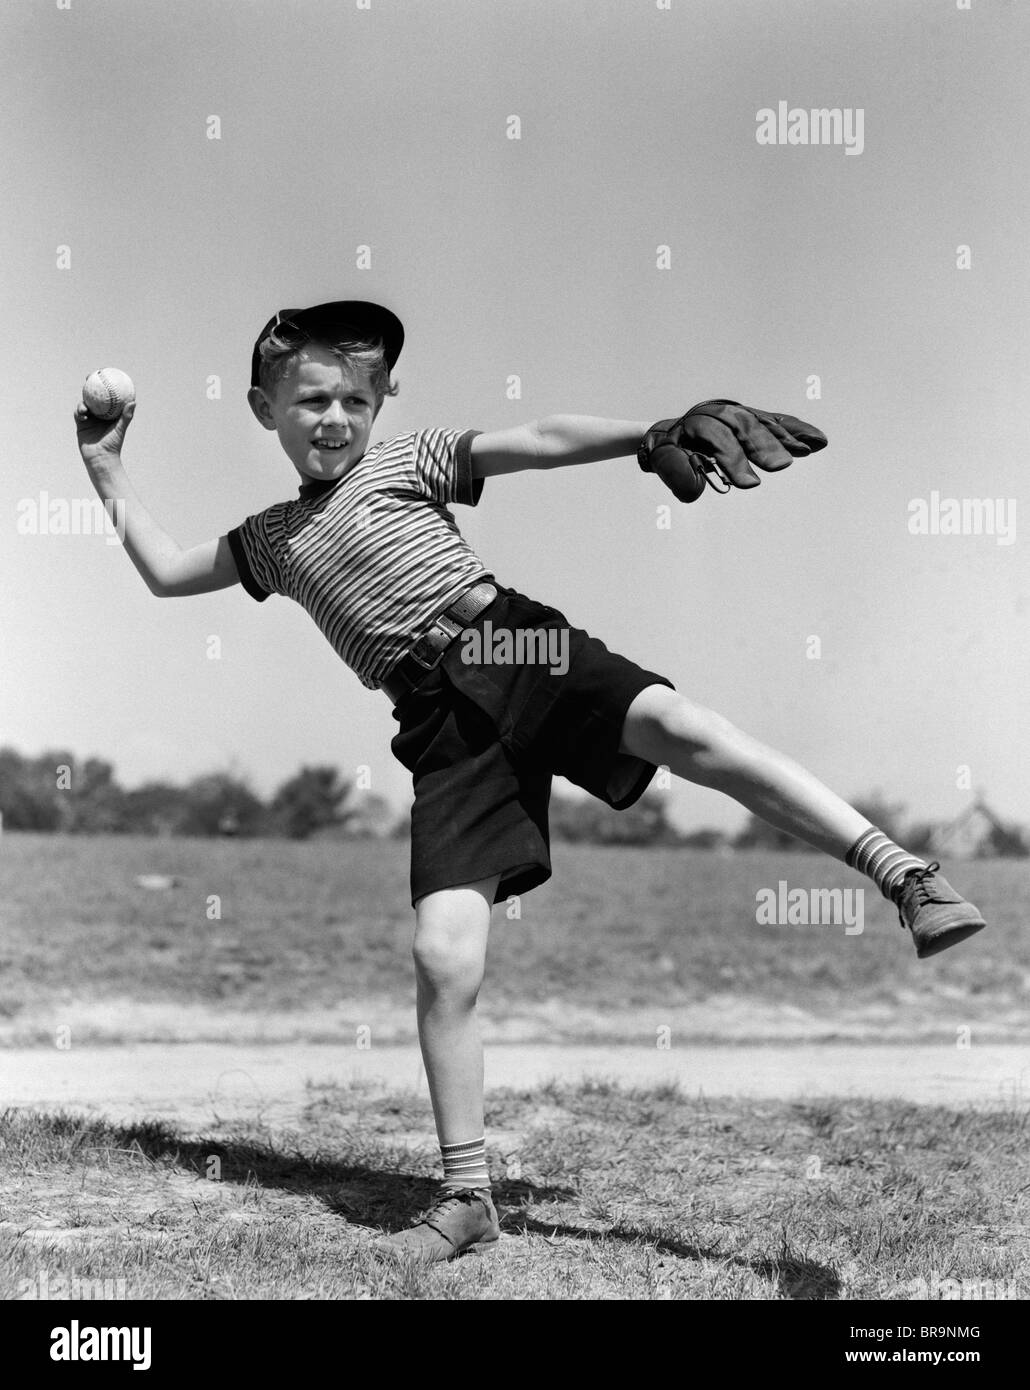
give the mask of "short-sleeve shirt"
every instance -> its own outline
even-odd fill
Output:
[[[480,431],[433,429],[403,435],[372,446],[341,480],[304,482],[296,499],[279,503],[251,516],[227,534],[243,587],[259,602],[275,592],[302,604],[339,655],[367,687],[374,689],[447,606],[479,580],[494,578],[460,533],[447,504],[478,505],[485,480],[471,476],[471,442]]]

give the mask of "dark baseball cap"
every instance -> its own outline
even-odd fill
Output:
[[[336,301],[306,308],[281,310],[268,321],[255,342],[252,355],[251,386],[259,386],[260,345],[274,329],[288,336],[291,330],[297,333],[299,341],[314,338],[331,342],[348,336],[382,339],[388,368],[392,371],[403,346],[404,330],[401,321],[389,310],[380,305],[365,301]]]

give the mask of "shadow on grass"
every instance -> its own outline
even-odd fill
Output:
[[[222,1181],[248,1182],[320,1198],[329,1209],[341,1215],[349,1224],[391,1231],[404,1229],[439,1193],[439,1180],[328,1159],[258,1144],[191,1141],[184,1142],[161,1127],[135,1126],[121,1131],[129,1142],[135,1140],[150,1158],[172,1158],[204,1175],[213,1156],[220,1158]],[[775,1285],[780,1296],[793,1299],[834,1299],[839,1296],[840,1279],[831,1269],[793,1254],[785,1246],[776,1260],[730,1256],[717,1248],[657,1237],[645,1230],[623,1227],[602,1231],[566,1224],[557,1226],[531,1218],[518,1208],[531,1203],[574,1199],[578,1192],[566,1186],[536,1184],[523,1180],[503,1180],[493,1184],[494,1199],[501,1212],[501,1228],[506,1234],[536,1233],[552,1238],[556,1235],[591,1242],[618,1240],[632,1244],[647,1243],[663,1254],[691,1261],[718,1260],[750,1270]]]
[[[163,1121],[115,1125],[60,1113],[33,1116],[34,1125],[45,1127],[50,1138],[66,1141],[65,1157],[88,1148],[137,1154],[157,1167],[170,1163],[195,1172],[198,1177],[262,1187],[315,1198],[349,1224],[391,1232],[405,1228],[438,1195],[439,1181],[361,1162],[344,1161],[260,1141],[186,1139]],[[580,1226],[541,1221],[526,1214],[527,1204],[574,1199],[580,1194],[571,1187],[509,1179],[494,1184],[495,1201],[501,1211],[501,1229],[508,1234],[535,1233],[551,1239],[558,1236],[594,1243],[617,1241],[650,1246],[662,1254],[690,1261],[711,1260],[748,1269],[776,1286],[780,1296],[793,1299],[833,1299],[839,1296],[840,1280],[833,1270],[793,1253],[784,1241],[778,1257],[762,1259],[728,1254],[719,1248],[656,1236],[653,1230],[623,1225],[600,1231]]]
[[[834,1300],[840,1296],[840,1278],[832,1269],[801,1257],[784,1247],[777,1259],[763,1259],[727,1254],[724,1250],[655,1236],[646,1231],[625,1227],[612,1228],[601,1232],[572,1225],[543,1222],[520,1215],[509,1222],[501,1222],[505,1229],[516,1232],[533,1232],[549,1238],[560,1236],[597,1242],[619,1240],[633,1243],[646,1242],[659,1253],[695,1261],[712,1260],[750,1270],[765,1280],[774,1283],[781,1297],[797,1300]]]
[[[440,1190],[439,1180],[355,1162],[335,1159],[269,1144],[239,1140],[185,1139],[163,1123],[142,1123],[108,1128],[103,1146],[137,1152],[154,1163],[172,1163],[195,1172],[201,1179],[217,1173],[218,1181],[249,1184],[315,1198],[352,1225],[395,1231],[411,1225],[413,1217],[431,1203]],[[563,1186],[509,1181],[494,1185],[495,1198],[501,1202],[543,1202],[575,1198],[575,1190]]]

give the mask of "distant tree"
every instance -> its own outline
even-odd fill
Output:
[[[37,807],[36,798],[32,795],[26,774],[26,760],[13,748],[2,746],[0,750],[0,811],[3,815],[5,825],[11,829],[32,829],[43,828],[32,823],[38,818],[41,808]]]
[[[266,817],[266,808],[245,782],[227,773],[214,773],[195,779],[184,788],[185,814],[176,827],[176,833],[185,835],[216,836],[228,817],[233,818],[241,836],[255,835],[262,831]]]
[[[729,841],[729,837],[726,832],[715,828],[703,827],[681,836],[681,844],[685,847],[704,849],[723,848]]]
[[[341,827],[351,820],[355,811],[343,808],[350,791],[348,786],[340,783],[338,770],[330,766],[306,766],[280,786],[274,795],[269,808],[271,826],[280,833],[294,839],[307,839],[315,832],[330,827]]]
[[[11,830],[52,831],[60,828],[62,819],[56,784],[56,764],[50,770],[49,776],[44,775],[39,764],[43,760],[29,760],[10,747],[0,748],[0,811],[3,815],[4,827]]]
[[[559,794],[552,795],[550,815],[551,834],[554,839],[575,843],[642,845],[680,844],[680,836],[667,819],[667,800],[659,792],[647,792],[630,808],[618,812],[594,796],[581,801]]]
[[[355,802],[349,811],[349,817],[343,822],[346,835],[357,838],[380,838],[389,834],[395,814],[386,798],[376,793],[368,792]]]
[[[11,805],[9,812],[3,804],[4,792],[0,790],[0,810],[5,810],[5,823],[10,829],[61,830],[67,828],[73,818],[72,804],[77,787],[82,780],[81,769],[73,754],[63,749],[47,750],[35,758],[25,758],[10,749],[5,749],[0,772],[0,788],[6,786]]]
[[[160,836],[170,836],[182,832],[181,827],[188,823],[191,811],[187,790],[182,787],[162,782],[149,782],[124,793],[122,808],[122,830],[127,833]]]
[[[769,824],[754,814],[750,814],[744,827],[732,840],[733,848],[742,850],[765,849],[786,852],[802,851],[809,848],[805,842]]]
[[[74,833],[111,833],[127,829],[125,810],[125,793],[115,780],[113,766],[105,761],[92,758],[73,766],[70,792],[68,796],[65,829]]]

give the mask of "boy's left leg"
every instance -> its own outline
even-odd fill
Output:
[[[869,874],[886,897],[897,905],[903,923],[911,929],[920,958],[959,942],[985,926],[979,911],[960,897],[930,866],[899,848],[855,810],[799,764],[742,732],[721,716],[663,685],[650,685],[630,703],[623,727],[619,750],[667,767],[682,778],[726,793],[768,823]]]
[[[868,820],[797,763],[747,735],[722,716],[663,686],[649,686],[634,699],[626,714],[620,749],[669,769],[686,780],[724,792],[740,802],[766,822],[840,859],[869,827]]]

